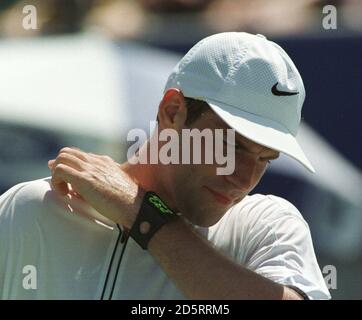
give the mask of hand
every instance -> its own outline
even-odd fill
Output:
[[[58,156],[54,159],[49,161],[48,165],[52,172],[52,177],[51,182],[54,190],[62,195],[70,194],[79,198],[86,202],[104,216],[122,225],[130,230],[141,205],[144,192],[121,168],[121,166],[108,156],[98,155],[84,152],[79,149],[66,147],[60,150]]]

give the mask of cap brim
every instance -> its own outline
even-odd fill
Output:
[[[238,133],[254,142],[280,152],[282,152],[296,160],[312,173],[316,172],[313,167],[305,155],[294,136],[284,127],[280,124],[272,120],[266,119],[254,114],[246,112],[234,107],[208,99],[203,99],[223,120],[226,124],[232,128]]]

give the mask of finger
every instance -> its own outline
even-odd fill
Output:
[[[86,162],[89,160],[89,157],[95,158],[95,159],[104,161],[105,160],[110,161],[114,161],[112,158],[107,155],[96,154],[94,153],[89,152],[85,152],[80,149],[76,147],[72,146],[73,147],[65,147],[60,150],[59,153],[66,153],[71,154]]]
[[[108,156],[99,154],[91,153],[92,152],[88,153],[90,156],[97,158],[105,159],[106,158],[110,158]]]
[[[73,197],[71,198],[75,198],[79,200],[84,202],[85,201],[83,197],[78,193],[74,190],[70,189],[69,194]]]
[[[55,160],[56,159],[52,159],[48,161],[48,166],[50,169],[54,166]]]
[[[52,188],[57,192],[62,195],[64,195],[68,194],[70,190],[70,186],[65,182],[56,182],[53,176],[54,174],[52,168],[52,173],[51,184]]]
[[[70,190],[70,185],[67,185],[69,184],[65,182],[57,183],[55,184],[51,179],[51,185],[53,189],[57,192],[62,195],[65,195],[69,193],[71,189]],[[54,168],[56,159],[53,159],[48,161],[48,166],[50,170],[51,168],[52,174]]]
[[[89,165],[84,161],[73,155],[68,153],[60,153],[52,164],[53,169],[55,167],[59,164],[64,164],[75,169],[79,171],[83,171],[89,169]]]
[[[84,152],[78,148],[72,147],[65,147],[59,150],[59,152],[58,157],[61,153],[70,154],[84,161],[87,161],[87,153]]]
[[[66,195],[70,191],[70,187],[68,187],[68,182],[71,186],[71,189],[75,189],[74,191],[78,190],[81,179],[80,172],[75,169],[64,164],[58,164],[54,167],[51,182],[54,189],[62,195]]]
[[[56,192],[63,196],[69,194],[69,186],[68,184],[64,182],[54,184],[53,179],[51,181],[51,185]]]
[[[65,164],[69,166],[78,170],[83,170],[86,164],[80,159],[73,155],[74,154],[71,149],[63,148],[59,154],[56,159],[48,160],[48,166],[52,171],[53,176],[54,174],[54,168],[59,164]],[[70,185],[66,182],[62,181],[57,181],[56,177],[52,177],[51,183],[55,191],[64,196],[70,193],[72,189]],[[79,197],[75,193],[74,196]],[[83,158],[80,154],[77,155]]]
[[[79,171],[83,171],[87,168],[87,164],[83,161],[69,153],[60,153],[56,159],[51,159],[53,160],[48,161],[48,166],[51,170],[53,175],[54,173],[54,168],[59,164],[64,164],[75,169]],[[56,183],[52,178],[52,184],[54,189],[60,194],[64,196],[65,195],[70,193],[70,189],[68,183],[64,182],[62,182]]]

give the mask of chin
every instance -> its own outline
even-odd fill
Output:
[[[189,221],[193,224],[200,227],[210,227],[214,225],[219,222],[223,215],[213,219],[209,219],[211,218],[209,217],[204,218],[199,216],[197,217],[190,218]]]
[[[219,220],[215,222],[208,222],[196,223],[192,223],[196,226],[204,228],[208,228],[214,226]]]
[[[232,206],[224,207],[212,202],[202,194],[197,196],[198,200],[190,199],[180,199],[181,201],[180,205],[177,207],[181,210],[179,211],[184,214],[185,218],[195,225],[201,227],[210,227],[214,225],[220,221],[220,220],[230,208]]]

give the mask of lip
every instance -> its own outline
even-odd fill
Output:
[[[214,190],[209,188],[210,187],[202,186],[208,191],[212,194],[215,200],[224,205],[229,205],[232,201],[232,200],[224,195],[219,193]]]

